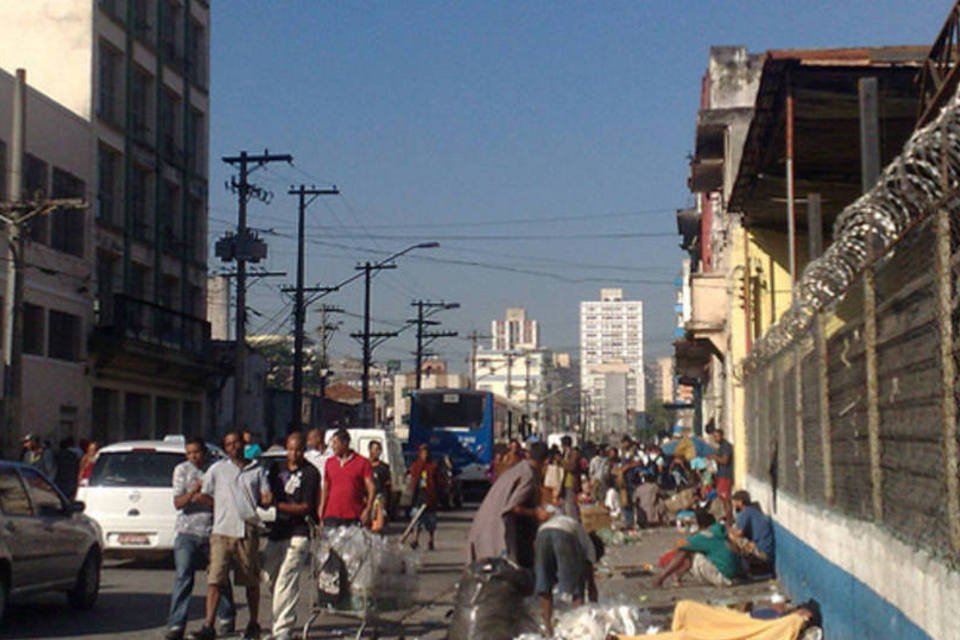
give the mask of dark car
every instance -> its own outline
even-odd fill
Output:
[[[42,472],[31,466],[19,463],[0,461],[0,617],[5,612],[8,603],[37,592],[64,591],[72,607],[85,610],[94,606],[99,593],[102,552],[100,546],[101,535],[97,524],[83,513],[84,503],[69,501]]]

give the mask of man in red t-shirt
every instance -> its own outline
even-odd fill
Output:
[[[334,455],[327,460],[323,477],[321,498],[318,511],[321,526],[332,527],[347,525],[369,524],[375,493],[371,463],[350,448],[350,435],[346,429],[339,429],[331,439],[331,445]]]

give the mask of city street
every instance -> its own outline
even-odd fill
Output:
[[[11,607],[0,631],[0,639],[51,638],[61,639],[80,638],[87,640],[130,638],[158,639],[163,637],[173,577],[173,568],[160,564],[109,560],[105,563],[99,602],[93,610],[79,612],[70,608],[61,594],[40,595],[25,603]],[[441,512],[436,552],[424,551],[418,604],[414,609],[390,615],[390,619],[403,620],[406,637],[434,640],[445,637],[445,616],[452,606],[455,585],[463,565],[463,546],[472,516],[472,510]],[[339,638],[356,628],[356,622],[348,619],[325,617],[313,626],[310,638]],[[198,574],[191,609],[190,631],[200,626],[203,605],[204,574]],[[260,619],[266,637],[269,630],[270,610],[269,595],[263,594]],[[304,623],[311,604],[311,592],[306,591],[297,620]],[[238,625],[246,625],[246,608],[240,604]]]

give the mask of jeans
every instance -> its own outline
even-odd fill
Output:
[[[283,637],[291,635],[296,625],[296,611],[301,595],[300,581],[301,575],[307,570],[310,548],[309,539],[305,536],[295,536],[286,539],[269,540],[264,550],[263,571],[272,591],[272,633],[274,637]]]
[[[176,574],[167,625],[168,629],[184,629],[186,625],[190,599],[193,593],[195,572],[206,568],[209,560],[209,539],[198,535],[183,533],[177,533],[174,544],[174,557]],[[235,609],[231,587],[229,583],[222,585],[217,608],[217,619],[221,622],[233,622],[235,618]]]

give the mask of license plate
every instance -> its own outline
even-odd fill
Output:
[[[149,545],[149,538],[147,534],[118,534],[118,541],[120,545],[133,546],[145,546]]]

